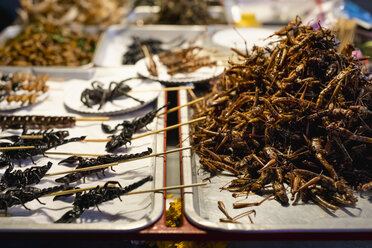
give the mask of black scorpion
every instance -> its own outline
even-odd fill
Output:
[[[138,119],[131,121],[124,121],[120,124],[116,125],[114,129],[111,129],[111,127],[105,124],[102,124],[102,130],[106,133],[113,133],[117,131],[120,126],[122,126],[122,129],[120,133],[121,134],[109,136],[111,139],[106,143],[106,151],[110,152],[114,152],[118,148],[131,143],[132,136],[139,130],[152,122],[158,112],[162,109],[168,106],[168,103],[158,109],[150,111],[144,116]]]
[[[109,155],[99,156],[95,158],[85,158],[76,156],[72,156],[59,162],[59,164],[73,164],[77,163],[76,169],[82,168],[86,168],[103,164],[126,161],[127,160],[146,156],[152,153],[152,149],[148,147],[148,150],[140,153],[131,154],[117,155]],[[98,172],[102,172],[103,175],[105,175],[104,172],[105,168],[101,169],[91,170],[88,171],[74,172],[66,175],[60,178],[57,178],[55,181],[59,183],[70,183],[75,182],[89,175],[95,173],[98,177]]]
[[[123,188],[121,186],[119,182],[115,181],[109,181],[102,187],[97,186],[96,188],[92,189],[85,193],[77,193],[75,199],[73,203],[73,209],[67,212],[59,219],[54,223],[70,223],[81,216],[84,212],[88,208],[96,206],[99,211],[98,205],[104,202],[110,201],[117,198],[122,199],[119,197],[141,186],[147,182],[153,180],[153,176],[149,176],[141,180]],[[116,184],[120,187],[110,187],[109,184]]]
[[[12,160],[18,160],[19,164],[21,164],[22,160],[24,160],[30,158],[33,164],[35,164],[34,160],[33,159],[34,156],[41,155],[45,156],[46,151],[51,149],[71,142],[75,142],[84,140],[86,136],[82,136],[80,137],[76,137],[55,142],[44,145],[39,146],[35,146],[35,148],[29,149],[8,150],[3,152],[0,156],[0,168],[7,166],[12,165]],[[16,143],[11,144],[7,147],[17,147],[21,145],[17,143]]]
[[[131,89],[125,82],[136,78],[129,78],[118,82],[114,82],[114,81],[110,83],[108,89],[103,88],[104,84],[98,81],[91,82],[92,89],[86,88],[81,94],[81,102],[86,106],[90,108],[95,104],[99,103],[98,111],[100,110],[107,101],[111,101],[118,97],[125,96],[130,98],[142,104],[145,102],[134,97],[129,95],[128,93]]]
[[[26,210],[31,210],[25,206],[25,203],[29,202],[36,199],[40,204],[44,204],[38,199],[45,195],[60,191],[65,190],[71,189],[71,187],[64,185],[60,185],[56,186],[42,189],[34,187],[13,188],[9,188],[4,191],[6,192],[0,193],[0,210],[5,210],[6,215],[8,208],[17,205],[21,204]]]
[[[53,163],[49,162],[45,165],[43,166],[34,166],[23,171],[21,170],[17,170],[12,172],[13,168],[13,166],[8,167],[0,180],[0,191],[4,190],[9,187],[18,187],[16,188],[24,187],[31,184],[36,184],[40,182],[41,178],[43,178],[50,168],[51,168],[52,164]]]
[[[45,145],[52,144],[52,143],[64,140],[65,138],[69,136],[69,132],[67,131],[59,131],[47,130],[36,132],[32,132],[28,133],[27,130],[24,129],[21,135],[16,135],[6,136],[1,139],[6,139],[17,143],[17,144],[26,146],[31,145]],[[24,135],[33,135],[42,136],[42,138],[40,139],[25,139],[21,137]]]
[[[122,131],[126,129],[134,130],[134,132],[138,132],[137,131],[151,123],[154,119],[157,113],[161,110],[168,106],[170,104],[167,104],[157,109],[151,111],[146,114],[142,117],[135,119],[131,121],[124,120],[122,123],[118,124],[113,128],[106,124],[101,123],[101,127],[104,133],[107,133],[112,134],[118,131],[119,127],[122,127]]]

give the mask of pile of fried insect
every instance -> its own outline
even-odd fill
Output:
[[[104,175],[104,169],[95,169],[70,173],[55,180],[58,185],[47,188],[40,188],[34,185],[39,183],[53,165],[50,161],[44,166],[35,165],[26,169],[14,169],[17,165],[21,166],[23,162],[30,159],[33,164],[48,151],[53,148],[72,142],[84,141],[85,136],[69,138],[69,131],[55,131],[50,128],[65,128],[74,126],[76,122],[75,118],[70,116],[23,116],[8,115],[0,117],[1,129],[19,129],[24,131],[19,135],[0,136],[0,168],[4,170],[0,182],[0,211],[7,213],[8,209],[16,205],[21,205],[27,209],[26,203],[35,200],[40,202],[39,198],[46,195],[76,188],[70,184],[91,175],[98,175],[99,171]],[[148,176],[126,187],[122,187],[119,182],[108,182],[102,187],[97,187],[83,193],[76,193],[73,202],[73,209],[65,213],[56,223],[72,223],[83,214],[86,209],[96,206],[104,202],[118,198],[152,180],[152,176]],[[106,150],[111,153],[123,146],[130,144],[132,135],[152,122],[159,111],[166,106],[148,112],[142,117],[129,121],[125,120],[113,128],[106,124],[102,124],[102,131],[111,134],[110,140],[106,145]],[[121,162],[150,155],[152,151],[151,147],[141,153],[119,155],[109,154],[91,158],[85,158],[77,156],[72,156],[60,161],[59,164],[76,165],[76,169],[117,162]],[[41,129],[30,133],[30,129]],[[31,146],[31,148],[16,148]]]
[[[206,120],[192,126],[192,138],[193,146],[200,158],[201,167],[213,175],[218,175],[224,171],[237,176],[222,189],[234,192],[233,197],[246,196],[250,193],[271,196],[284,205],[297,203],[300,199],[304,202],[313,202],[326,209],[336,210],[343,206],[354,206],[357,201],[354,190],[370,190],[372,186],[372,125],[372,84],[368,72],[359,59],[353,56],[351,44],[343,48],[341,52],[336,51],[339,43],[331,30],[321,27],[315,29],[310,26],[303,25],[298,17],[282,29],[272,35],[277,40],[267,47],[254,46],[250,52],[235,51],[240,61],[231,63],[220,80],[215,84],[203,103],[196,107],[194,117],[206,116]],[[236,209],[242,205],[236,204]]]

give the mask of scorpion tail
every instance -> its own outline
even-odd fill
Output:
[[[121,194],[125,194],[138,188],[147,182],[154,180],[152,176],[147,176],[149,177],[144,178],[139,181],[132,184],[123,188]]]
[[[101,128],[104,133],[111,134],[115,132],[116,130],[115,128],[111,128],[109,125],[105,124],[102,123],[101,126]]]

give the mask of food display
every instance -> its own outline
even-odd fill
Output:
[[[15,66],[68,66],[68,67],[85,65],[91,62],[98,38],[98,34],[90,34],[60,26],[56,26],[51,24],[42,24],[31,24],[27,26],[17,35],[13,38],[8,39],[0,48],[0,65]]]
[[[158,6],[160,10],[155,14],[141,20],[143,22],[146,24],[160,24],[183,25],[198,25],[221,24],[226,24],[226,19],[222,13],[216,12],[213,14],[211,14],[210,7],[220,6],[220,2],[216,1],[213,2],[208,0],[192,0],[184,1],[174,0],[152,1],[147,1],[142,0],[136,1],[137,5],[143,5]]]
[[[114,100],[116,98],[122,97],[124,96],[133,99],[143,105],[144,101],[138,99],[128,94],[129,90],[130,92],[132,88],[125,84],[126,81],[131,80],[131,78],[117,82],[112,81],[109,85],[108,89],[104,89],[103,83],[98,81],[91,82],[92,89],[90,88],[85,89],[81,94],[81,102],[90,109],[94,104],[100,103],[98,109],[99,111],[105,103],[105,102]]]
[[[19,10],[22,23],[26,23],[26,24],[35,22],[48,23],[52,23],[58,25],[96,25],[106,27],[113,24],[117,24],[121,23],[127,10],[128,0],[109,0],[105,1],[95,0],[86,0],[82,1],[68,0],[21,0],[22,9]]]
[[[191,135],[194,148],[199,156],[202,167],[212,175],[217,175],[223,171],[227,172],[237,177],[221,189],[233,192],[235,197],[246,196],[251,192],[262,195],[272,196],[283,205],[294,204],[300,200],[304,202],[313,202],[327,209],[336,210],[343,206],[354,206],[357,200],[353,190],[368,189],[372,178],[372,172],[370,167],[372,134],[369,126],[372,116],[372,85],[367,73],[358,60],[351,55],[352,47],[348,46],[340,53],[336,51],[338,42],[331,30],[321,27],[317,29],[301,24],[300,19],[296,19],[274,34],[280,39],[270,47],[255,47],[247,54],[236,50],[240,60],[230,65],[226,70],[223,77],[214,85],[212,92],[206,95],[204,104],[198,107],[194,117],[206,117],[205,121],[193,125]],[[253,205],[236,203],[236,208]]]
[[[35,104],[38,99],[42,96],[49,90],[49,86],[46,83],[48,78],[48,74],[42,75],[38,75],[28,74],[20,72],[18,72],[11,74],[6,74],[2,75],[0,83],[0,109],[12,109],[31,105]]]
[[[219,233],[222,239],[254,237],[260,239],[272,233],[279,237],[283,233],[299,238],[305,232],[325,235],[352,232],[356,236],[371,233],[372,155],[372,78],[366,56],[352,45],[337,38],[337,30],[329,24],[328,13],[314,17],[297,17],[283,27],[279,22],[252,28],[263,17],[251,15],[235,1],[195,0],[80,0],[21,0],[22,9],[18,10],[19,18],[0,34],[0,193],[0,232],[43,233],[93,233],[145,239],[171,233],[170,240],[194,234],[197,239],[212,239]],[[176,196],[167,211],[170,195]],[[367,25],[356,20],[355,25]],[[326,19],[310,23],[321,17]]]
[[[132,37],[132,43],[128,46],[128,50],[124,53],[122,61],[122,64],[127,65],[134,64],[139,60],[145,57],[142,50],[142,46],[146,46],[150,53],[153,54],[157,54],[164,51],[163,47],[162,49],[163,42],[157,39],[150,38],[148,39],[141,39],[138,37]]]

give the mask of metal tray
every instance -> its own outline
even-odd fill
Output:
[[[93,62],[82,66],[76,67],[54,66],[0,66],[0,72],[11,73],[18,71],[21,71],[29,73],[31,72],[35,74],[49,74],[50,77],[57,78],[72,79],[70,78],[89,79],[94,76],[95,70],[93,67]],[[0,45],[2,46],[7,40],[16,36],[22,31],[22,26],[18,25],[13,25],[15,26],[10,26],[3,30],[0,35]],[[91,26],[83,29],[87,32],[96,34],[100,32],[100,28]],[[70,27],[76,29],[81,29],[84,27]],[[92,60],[93,61],[96,55],[94,53]],[[98,46],[99,39],[97,44]]]
[[[122,66],[122,58],[132,41],[132,36],[137,36],[144,39],[149,38],[158,39],[165,42],[181,37],[189,41],[199,38],[202,38],[202,34],[206,31],[206,27],[192,26],[181,26],[159,25],[154,26],[145,26],[141,27],[127,26],[110,26],[102,36],[101,39],[96,48],[96,53],[93,61],[94,65],[102,67],[117,67]]]
[[[314,204],[299,204],[295,206],[291,205],[284,207],[275,200],[270,200],[265,202],[261,205],[256,207],[240,209],[233,209],[232,203],[240,201],[245,202],[254,202],[262,200],[264,198],[256,195],[250,195],[247,199],[243,197],[237,198],[233,198],[230,192],[220,190],[220,188],[230,182],[234,177],[226,175],[220,175],[215,177],[211,178],[211,183],[206,186],[184,190],[184,204],[185,214],[189,221],[200,228],[232,232],[332,232],[346,232],[372,231],[372,210],[371,206],[372,196],[371,192],[358,195],[358,201],[355,207],[342,208],[336,212],[326,211]],[[201,182],[203,178],[207,178],[210,174],[205,174],[200,168],[199,160],[196,154],[190,150],[182,151],[182,167],[184,184],[188,184]],[[219,222],[219,218],[225,218],[217,205],[218,200],[224,202],[228,212],[232,217],[249,210],[255,209],[257,213],[256,217],[252,217],[254,224],[250,223],[247,217],[238,220],[243,224],[223,223]],[[184,125],[181,129],[181,136],[182,146],[189,146],[189,127]],[[190,119],[191,113],[191,109],[181,108],[180,122],[184,122]],[[189,101],[186,91],[181,91],[179,95],[180,99],[180,106]]]
[[[135,25],[141,25],[146,24],[150,21],[155,21],[157,15],[160,11],[160,6],[148,6],[144,5],[146,6],[139,6],[134,9],[128,16],[126,21],[128,24]],[[210,17],[214,19],[219,21],[219,23],[225,23],[223,24],[231,23],[231,19],[226,16],[226,12],[224,7],[220,6],[211,6],[209,7],[208,8],[208,13]],[[149,24],[152,25],[159,25],[157,24]]]
[[[95,207],[88,209],[75,223],[67,224],[57,224],[53,223],[72,207],[72,202],[52,201],[52,197],[39,198],[46,205],[42,205],[35,200],[25,204],[31,211],[27,210],[21,206],[11,207],[8,211],[13,217],[0,217],[0,232],[47,232],[52,231],[61,232],[66,231],[89,232],[95,231],[116,232],[128,232],[143,229],[157,221],[163,213],[163,192],[157,192],[127,196],[123,196],[121,201],[117,199],[99,205],[101,212]],[[115,172],[110,170],[105,170],[105,176],[99,175],[99,181],[96,176],[87,177],[85,182],[82,180],[77,183],[78,187],[85,187],[101,185],[108,181],[119,181],[123,187],[150,175],[154,176],[154,180],[143,185],[138,190],[164,187],[164,157],[160,156],[121,164],[114,167]],[[67,86],[69,82],[64,83],[48,81],[50,88],[50,97],[45,101],[33,107],[20,110],[15,114],[24,115],[30,114],[51,115],[73,115],[64,108],[62,101],[64,93],[60,85]],[[160,133],[135,140],[125,149],[121,149],[121,153],[135,153],[145,151],[149,147],[153,148],[153,153],[164,152],[164,134]],[[101,122],[77,122],[75,127],[66,129],[70,132],[70,137],[78,137],[85,134],[89,138],[106,138],[107,134],[102,133],[100,126]],[[106,143],[91,143],[75,142],[58,147],[55,151],[105,154],[104,147]],[[164,92],[159,97],[155,103],[133,112],[111,118],[107,123],[112,126],[126,119],[131,119],[142,116],[152,109],[154,105],[163,106],[166,102]],[[71,167],[58,165],[59,161],[66,158],[66,156],[56,155],[48,155],[48,157],[42,157],[37,160],[37,165],[44,165],[49,161],[54,163],[49,173],[71,169]],[[43,178],[36,187],[43,188],[58,185],[53,181],[60,176]],[[160,117],[147,127],[151,130],[160,129],[165,126],[164,118]],[[29,165],[20,167],[16,165],[14,169],[27,169],[33,164],[29,161]],[[5,172],[3,167],[0,171],[0,176]],[[112,78],[112,69],[109,74]]]

